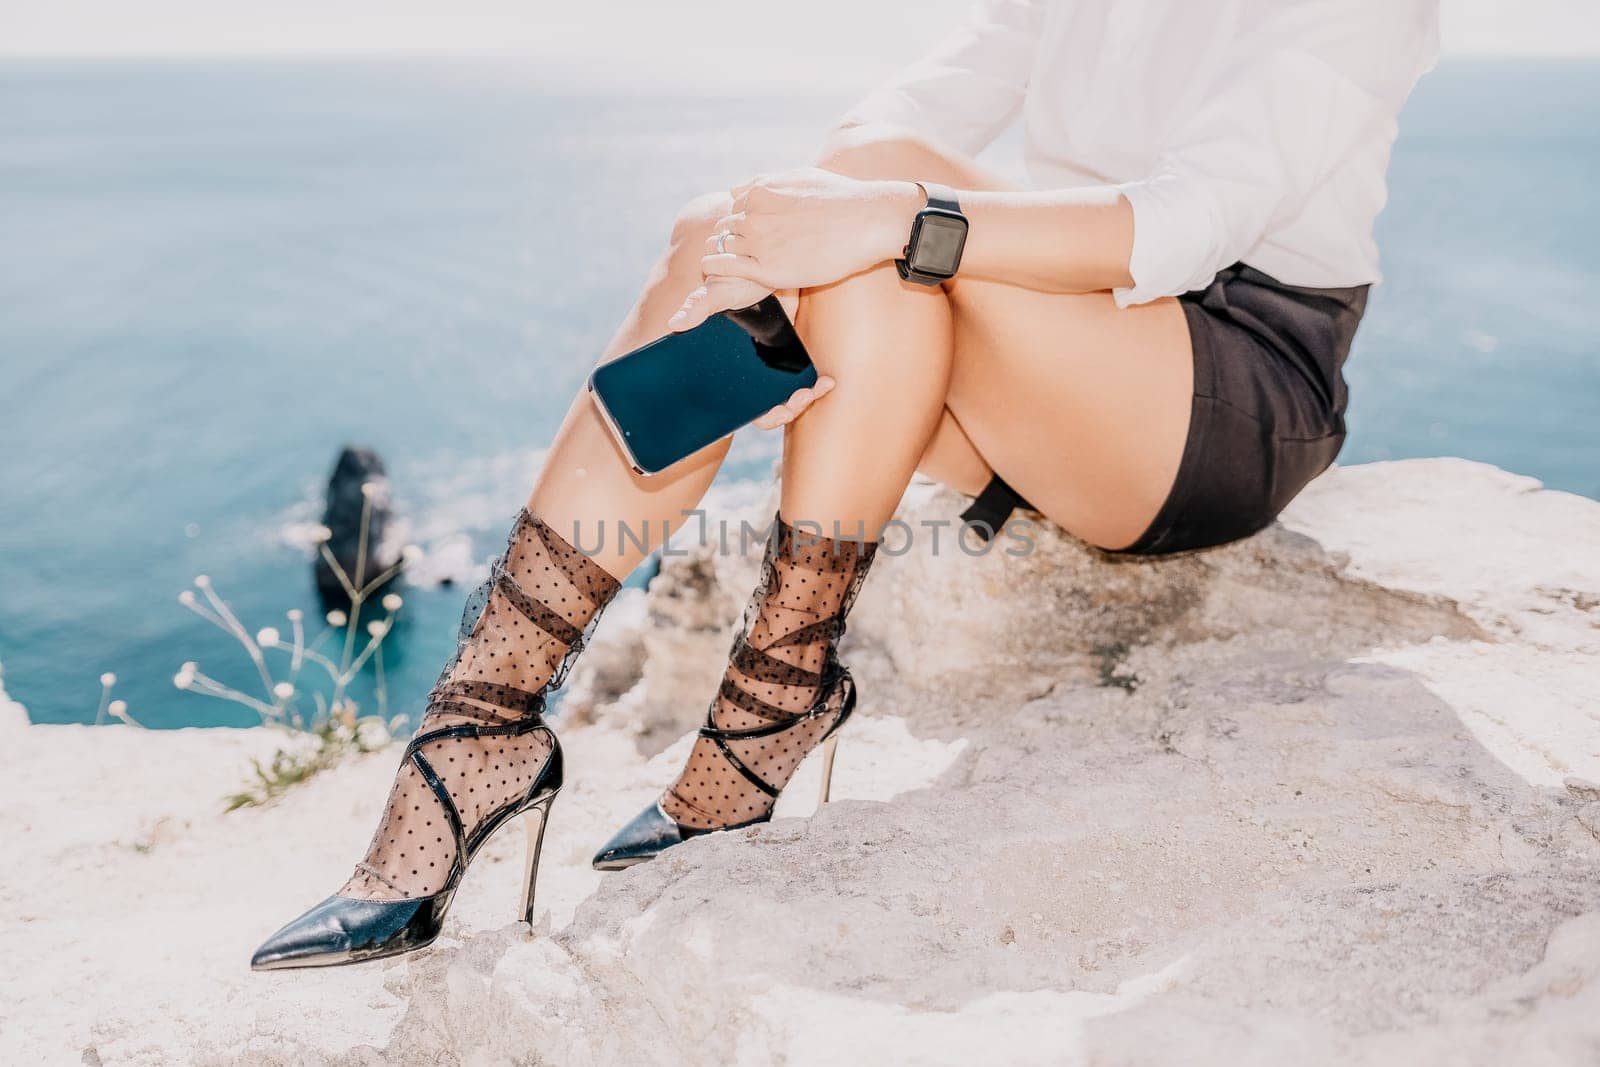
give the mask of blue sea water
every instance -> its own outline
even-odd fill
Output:
[[[425,544],[465,530],[479,558],[492,554],[569,399],[643,280],[677,203],[757,171],[804,162],[822,127],[850,101],[824,88],[805,96],[631,94],[563,89],[512,63],[256,62],[0,64],[0,655],[7,689],[41,722],[93,720],[101,671],[113,671],[132,715],[151,726],[252,723],[251,712],[172,689],[171,676],[186,659],[241,687],[255,677],[234,643],[178,606],[176,593],[207,573],[251,628],[280,624],[288,607],[319,613],[304,552],[284,540],[285,527],[317,518],[316,494],[341,443],[370,443],[388,460],[400,509]],[[1386,268],[1347,369],[1353,399],[1345,460],[1461,454],[1539,477],[1552,486],[1600,497],[1600,223],[1590,183],[1600,168],[1600,63],[1451,62],[1425,81],[1403,118],[1380,235]],[[403,627],[386,646],[389,690],[399,706],[415,705],[449,649],[462,589],[408,589]],[[724,479],[756,479],[769,467],[771,439],[744,441]]]

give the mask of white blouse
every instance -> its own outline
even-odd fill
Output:
[[[1029,180],[1038,189],[1114,184],[1132,205],[1136,229],[1130,265],[1134,286],[1114,293],[1122,307],[1205,287],[1222,268],[1240,260],[1288,284],[1338,288],[1379,281],[1378,255],[1371,228],[1386,199],[1385,172],[1397,130],[1396,116],[1418,78],[1433,66],[1438,50],[1438,0],[980,0],[966,24],[934,51],[851,109],[844,121],[896,123],[973,155],[1022,113]]]

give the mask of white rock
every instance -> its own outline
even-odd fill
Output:
[[[812,817],[816,767],[806,765],[768,828],[702,838],[628,873],[600,876],[586,867],[592,850],[669,780],[708,699],[755,561],[697,556],[670,562],[648,597],[617,605],[562,707],[570,772],[547,841],[539,936],[528,940],[514,923],[520,842],[507,835],[471,873],[436,947],[402,961],[322,972],[251,976],[245,962],[256,941],[339,883],[377,819],[395,756],[378,755],[318,777],[271,809],[219,813],[248,756],[272,751],[265,732],[10,726],[0,819],[8,860],[1,875],[0,1061],[666,1064],[912,1062],[1323,1064],[1584,1062],[1600,1039],[1600,832],[1591,782],[1600,780],[1600,505],[1464,461],[1413,461],[1336,469],[1317,481],[1270,531],[1239,545],[1164,561],[1111,560],[1051,534],[1025,559],[917,552],[881,561],[852,621],[846,654],[862,685],[861,717],[842,735],[832,803]],[[908,498],[905,519],[952,517],[960,501],[922,488]]]

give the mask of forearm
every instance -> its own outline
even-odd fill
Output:
[[[1070,190],[1036,191],[956,192],[970,225],[959,276],[987,279],[1047,292],[1089,292],[1131,286],[1129,266],[1133,243],[1133,213],[1131,207],[1115,188],[1097,187]],[[885,227],[888,258],[899,257],[913,217],[925,201],[920,189],[910,183],[895,183],[906,187],[892,199],[894,219]]]
[[[707,283],[694,291],[668,325],[675,330],[690,329],[718,310],[747,306],[768,291],[823,287],[902,256],[915,218],[926,202],[922,189],[911,181],[853,179],[815,167],[760,178],[731,190],[732,212],[720,219],[699,265]],[[1133,208],[1117,189],[1102,188],[1051,192],[957,192],[970,226],[958,276],[990,280],[1047,292],[1089,292],[1125,288],[1132,284],[1129,265],[1133,249]]]

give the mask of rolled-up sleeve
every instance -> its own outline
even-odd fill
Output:
[[[1275,47],[1234,68],[1206,98],[1208,102],[1187,121],[1168,142],[1149,176],[1116,186],[1133,209],[1134,235],[1129,269],[1134,285],[1113,291],[1119,306],[1139,304],[1205,287],[1220,270],[1242,259],[1278,220],[1292,218],[1331,167],[1378,123],[1393,123],[1392,113],[1381,101],[1315,53]]]
[[[903,126],[972,155],[994,139],[1021,109],[1039,39],[1043,0],[983,0],[974,7],[965,24],[929,54],[859,102],[840,120],[843,125],[882,122]]]

